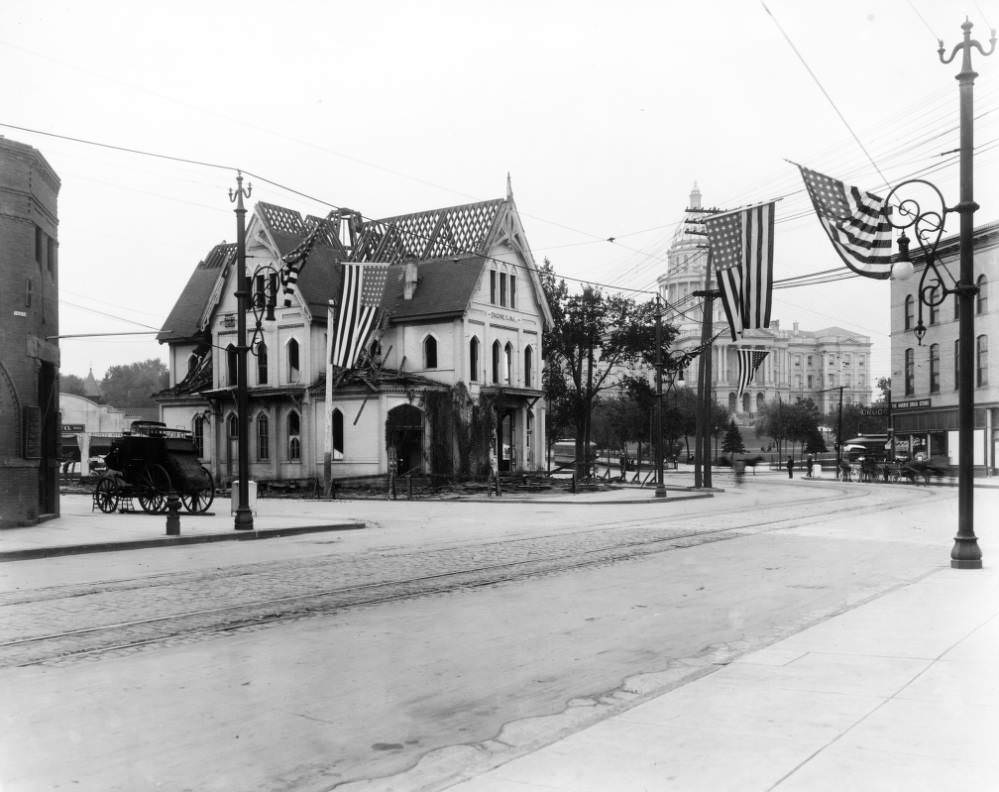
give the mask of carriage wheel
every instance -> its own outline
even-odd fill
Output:
[[[194,493],[181,494],[181,501],[189,513],[205,513],[214,500],[215,493],[214,482],[210,472],[207,468],[201,466],[202,479],[201,486]]]
[[[152,464],[143,469],[136,484],[139,490],[138,499],[143,511],[150,513],[161,513],[165,511],[167,494],[171,491],[172,485],[167,471],[161,466],[157,464]]]
[[[105,513],[112,513],[118,508],[119,495],[117,481],[112,477],[106,476],[99,479],[95,488],[94,495],[94,502],[101,511]]]

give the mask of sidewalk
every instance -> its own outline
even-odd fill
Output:
[[[842,790],[982,790],[999,788],[999,757],[994,748],[999,728],[999,681],[994,672],[999,650],[999,577],[994,569],[958,570],[945,568],[764,649],[741,657],[689,683],[500,766],[447,787],[452,792],[587,792],[722,791],[838,792]]]

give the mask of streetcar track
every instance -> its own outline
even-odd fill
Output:
[[[187,640],[268,625],[275,622],[331,613],[346,609],[450,591],[494,585],[606,563],[615,563],[656,553],[739,537],[748,531],[757,533],[775,531],[823,520],[848,511],[856,515],[885,508],[883,503],[861,506],[851,497],[850,503],[812,515],[795,514],[781,519],[666,534],[559,553],[468,567],[397,580],[381,580],[216,607],[178,612],[154,617],[92,626],[0,642],[0,653],[37,646],[34,656],[24,662],[14,662],[19,666],[132,650],[182,637]],[[155,634],[97,646],[59,647],[57,643],[75,639],[114,635],[130,629],[151,629],[162,628]],[[436,549],[436,554],[452,549],[484,548],[521,542],[565,538],[565,532]],[[574,533],[573,537],[596,533],[606,534],[606,526],[635,530],[662,522],[661,517],[624,523],[617,521]],[[844,488],[835,499],[828,496],[796,502],[795,507],[822,502],[847,500],[855,491]],[[744,507],[712,512],[711,518],[745,514]],[[231,577],[252,574],[265,564],[254,564],[252,569],[233,570]],[[103,587],[92,593],[117,593],[114,588]],[[158,581],[157,585],[178,585],[177,579]],[[132,585],[118,587],[117,591],[128,591]],[[226,614],[242,614],[240,618],[226,618]],[[316,562],[328,565],[328,556]],[[46,644],[52,645],[49,652],[43,650]],[[86,596],[77,592],[70,597]]]

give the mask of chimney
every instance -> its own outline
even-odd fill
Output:
[[[405,300],[412,300],[418,283],[417,265],[415,259],[409,259],[405,262],[404,279],[404,293],[403,295]]]

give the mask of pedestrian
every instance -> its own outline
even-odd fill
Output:
[[[814,460],[812,455],[808,455],[806,463],[806,478],[813,478],[813,472]]]
[[[793,472],[794,462],[793,457],[788,457],[786,464],[789,479],[793,479]]]
[[[741,485],[746,467],[746,462],[742,459],[736,459],[733,463],[733,468],[736,486]]]

